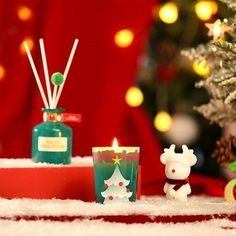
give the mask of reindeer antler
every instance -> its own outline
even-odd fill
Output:
[[[163,164],[165,164],[168,158],[174,154],[175,154],[175,145],[173,144],[169,147],[171,148],[166,148],[165,147],[164,152],[161,156],[160,159]]]
[[[185,145],[182,145],[183,155],[185,155],[188,161],[190,166],[194,166],[192,165],[196,164],[197,160],[197,158],[193,153],[193,149],[187,149],[189,148]]]
[[[164,149],[164,152],[167,154],[175,154],[175,146],[176,145],[172,144],[169,149],[167,148]]]
[[[193,150],[191,149],[187,149],[189,148],[185,145],[182,145],[183,154],[193,154]]]

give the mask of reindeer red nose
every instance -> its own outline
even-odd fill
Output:
[[[172,173],[175,173],[175,169],[172,169]]]

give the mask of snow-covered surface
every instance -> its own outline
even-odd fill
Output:
[[[67,235],[72,236],[102,236],[106,235],[119,236],[155,236],[159,235],[164,236],[189,236],[187,235],[196,236],[204,236],[208,235],[223,236],[235,236],[236,228],[236,222],[231,222],[233,221],[222,219],[224,220],[213,220],[205,222],[187,223],[181,223],[175,224],[171,223],[167,224],[163,223],[130,224],[118,223],[113,223],[98,221],[90,221],[86,220],[82,221],[64,222],[36,221],[28,221],[22,220],[17,222],[8,220],[0,220],[0,234],[6,236],[49,236],[63,236]]]
[[[4,158],[0,159],[0,168],[32,168],[51,167],[70,167],[87,166],[91,166],[93,165],[93,161],[92,157],[83,157],[76,156],[78,157],[73,157],[72,160],[71,164],[67,165],[59,164],[38,163],[34,163],[30,158],[18,159]]]
[[[147,215],[151,217],[156,216],[162,216],[167,215],[171,216],[178,215],[198,215],[221,214],[223,213],[228,214],[236,214],[236,204],[225,202],[223,198],[203,197],[198,197],[189,197],[189,202],[182,202],[166,200],[164,197],[145,197],[141,200],[134,203],[125,203],[127,204],[120,203],[106,204],[106,205],[94,203],[90,203],[77,200],[60,200],[56,199],[50,200],[17,199],[7,200],[9,199],[0,199],[0,217],[7,216],[5,217],[20,216],[59,216],[63,215],[72,216],[80,215],[85,216],[118,215],[129,215],[136,214]]]
[[[236,203],[226,203],[222,198],[202,197],[190,197],[188,203],[168,201],[161,197],[157,197],[149,198],[145,197],[136,203],[124,204],[113,204],[104,205],[73,200],[44,200],[14,199],[10,200],[4,199],[0,199],[0,217],[4,216],[27,215],[35,216],[46,215],[98,215],[105,214],[103,215],[149,214],[150,216],[157,215],[170,215],[187,214],[185,215],[200,214],[231,213],[236,213]],[[186,236],[184,235],[198,236],[203,235],[232,236],[236,236],[236,222],[225,219],[214,219],[207,221],[188,223],[156,223],[134,224],[114,223],[104,222],[101,220],[87,220],[76,220],[72,222],[66,222],[44,221],[43,220],[33,221],[19,220],[21,221],[9,220],[0,220],[0,235],[9,236],[40,236],[44,235],[57,236],[63,236],[67,235],[74,236],[86,236],[94,235],[99,236],[107,235],[118,236],[122,235],[137,236],[154,236],[159,235],[164,236],[177,235]]]

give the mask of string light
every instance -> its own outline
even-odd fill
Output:
[[[216,2],[212,1],[202,0],[204,1],[198,1],[195,5],[195,13],[197,14],[198,18],[204,21],[205,21],[209,20],[212,16],[213,14],[217,13],[218,9],[218,6]]]
[[[212,49],[213,52],[216,52],[217,50],[216,46],[215,48],[214,46]]]
[[[197,61],[194,62],[192,68],[193,66],[193,70],[195,71],[195,73],[201,76],[206,77],[209,75],[210,71],[210,69],[208,65],[207,66],[207,61],[204,59],[199,62]]]
[[[3,65],[0,64],[0,81],[3,80],[4,76],[5,78],[6,71]]]
[[[221,34],[221,29],[220,25],[215,25],[212,30],[213,36],[214,36],[218,38]]]
[[[115,43],[118,47],[124,48],[128,47],[132,44],[134,37],[134,35],[132,31],[128,29],[124,29],[119,31],[115,34],[115,35],[114,39]]]
[[[172,123],[172,119],[170,115],[165,111],[162,111],[158,112],[154,119],[154,125],[157,130],[161,132],[167,132],[170,128]]]
[[[178,17],[178,8],[176,4],[171,2],[167,3],[163,5],[162,6],[159,11],[159,16],[160,18],[164,23],[171,24],[177,21]]]
[[[144,97],[142,92],[138,87],[134,86],[132,87],[131,87],[127,90],[125,98],[127,104],[132,107],[137,107],[141,105],[143,101]]]
[[[34,45],[34,42],[32,38],[30,37],[26,37],[28,38],[24,38],[21,43],[20,46],[20,50],[21,54],[24,54],[22,55],[26,54],[26,52],[24,46],[24,41],[27,41],[28,46],[30,50],[32,50]]]
[[[28,7],[24,6],[20,6],[17,10],[17,15],[20,20],[25,21],[30,20],[28,19],[32,18],[32,10]]]

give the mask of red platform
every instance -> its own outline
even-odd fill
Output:
[[[1,159],[0,162],[0,198],[21,198],[44,199],[50,199],[54,198],[61,199],[79,199],[85,201],[95,201],[94,176],[93,171],[92,162],[84,163],[83,158],[73,158],[77,160],[70,165],[62,166],[64,165],[52,165],[51,167],[47,164],[40,164],[30,163],[30,160],[23,159],[19,167],[16,165],[20,163],[20,159],[10,160],[10,165],[7,159]],[[141,190],[140,185],[141,187],[140,180],[141,169],[139,166],[138,197],[140,197]],[[79,159],[82,159],[81,164]]]

